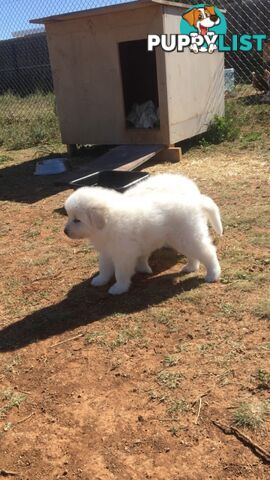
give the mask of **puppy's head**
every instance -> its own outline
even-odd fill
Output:
[[[65,226],[64,232],[69,238],[76,239],[90,238],[94,237],[96,233],[105,227],[108,219],[109,211],[107,199],[107,190],[97,187],[82,187],[70,195],[70,196],[65,203],[65,207],[68,217],[68,221]]]
[[[183,17],[190,25],[196,27],[200,35],[205,35],[208,33],[208,29],[220,23],[220,18],[216,15],[215,6],[206,6],[203,8],[194,8],[183,15]]]

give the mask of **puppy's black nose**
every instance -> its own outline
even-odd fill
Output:
[[[65,226],[64,231],[64,232],[68,237],[68,230],[67,226]]]
[[[218,16],[214,14],[210,16],[210,19],[214,22],[216,22],[218,20]]]

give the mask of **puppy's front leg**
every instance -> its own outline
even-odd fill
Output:
[[[131,278],[135,272],[136,258],[130,257],[125,257],[125,255],[122,259],[118,258],[115,262],[115,271],[116,283],[109,289],[109,293],[115,295],[121,294],[127,292],[129,288],[131,282]]]
[[[112,277],[114,273],[114,268],[113,263],[109,256],[108,256],[104,254],[100,254],[99,261],[99,274],[91,280],[91,285],[96,286],[101,286],[107,284]]]

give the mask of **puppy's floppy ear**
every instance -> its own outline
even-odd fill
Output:
[[[205,6],[205,11],[209,13],[211,14],[209,15],[216,15],[215,8],[214,6]]]
[[[195,26],[195,9],[192,9],[192,10],[186,13],[181,17],[188,22],[190,26]]]
[[[104,228],[107,222],[108,215],[108,211],[106,207],[100,207],[102,206],[98,207],[89,208],[87,213],[90,219],[90,221],[96,228],[100,230]]]

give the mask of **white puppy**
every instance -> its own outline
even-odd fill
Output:
[[[195,182],[188,178],[182,175],[178,174],[165,173],[163,174],[158,174],[152,175],[141,181],[134,186],[130,188],[125,192],[124,196],[143,195],[149,192],[149,194],[157,192],[167,193],[171,193],[174,191],[179,195],[191,196],[194,197],[200,195],[200,191],[198,187]]]
[[[129,288],[132,276],[137,271],[148,273],[152,273],[151,269],[148,264],[148,259],[153,251],[162,247],[165,243],[188,257],[188,262],[183,271],[187,272],[196,271],[201,261],[207,269],[206,281],[211,282],[218,280],[220,273],[220,268],[215,249],[209,236],[207,224],[208,217],[218,234],[222,235],[222,227],[218,208],[214,202],[208,197],[198,194],[195,199],[190,196],[176,195],[175,191],[171,193],[161,192],[154,192],[143,195],[139,194],[123,194],[99,187],[83,187],[72,193],[65,203],[65,207],[69,218],[64,231],[72,239],[89,238],[100,254],[99,267],[99,275],[92,280],[92,285],[98,286],[107,284],[115,273],[116,282],[108,291],[112,294],[120,294],[126,292]]]

